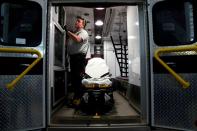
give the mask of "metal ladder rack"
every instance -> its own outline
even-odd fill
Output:
[[[119,36],[119,42],[121,43],[115,43],[112,36],[110,36],[114,49],[115,53],[120,69],[121,77],[128,77],[128,45],[126,41],[124,42],[126,43],[123,43],[123,39],[122,41],[121,36]]]

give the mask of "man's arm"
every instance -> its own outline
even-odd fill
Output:
[[[82,42],[82,38],[80,36],[73,33],[69,31],[67,31],[67,33],[71,39],[75,40],[74,41],[79,43]]]

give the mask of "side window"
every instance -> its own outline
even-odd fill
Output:
[[[64,51],[63,53],[64,48],[62,47],[65,46],[61,43],[64,43],[64,33],[62,33],[55,25],[55,66],[59,66],[62,67],[63,65],[63,57],[64,53],[63,55]]]
[[[58,21],[61,26],[63,27],[64,25],[64,19],[65,21],[64,12],[65,14],[63,6],[59,6],[59,17]]]
[[[1,17],[0,24],[0,43],[1,45],[12,46],[16,46],[33,47],[37,46],[41,43],[42,33],[42,10],[41,6],[37,3],[28,1],[28,3],[24,2],[0,2],[0,13]]]
[[[194,12],[192,1],[185,1],[181,0],[175,1],[169,0],[167,1],[163,1],[158,3],[154,5],[152,12],[153,12],[153,38],[156,44],[160,46],[183,45],[186,44],[190,44],[194,42],[195,41]]]

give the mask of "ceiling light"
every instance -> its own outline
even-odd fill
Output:
[[[135,25],[139,26],[139,22],[136,22]]]
[[[99,20],[97,20],[95,24],[95,25],[100,26],[104,25],[103,24],[103,21]]]
[[[96,46],[96,49],[100,50],[101,49],[100,46]]]
[[[99,7],[95,9],[99,10],[103,10],[105,8]]]
[[[94,38],[99,39],[101,39],[101,37],[102,36],[98,35]]]

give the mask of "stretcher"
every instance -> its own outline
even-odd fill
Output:
[[[106,63],[104,59],[100,58],[93,58],[89,60],[85,69],[85,73],[84,77],[82,81],[83,93],[81,101],[81,109],[87,113],[90,114],[104,114],[110,111],[112,108],[114,104],[113,94],[113,90],[112,83],[110,75],[109,68]]]

